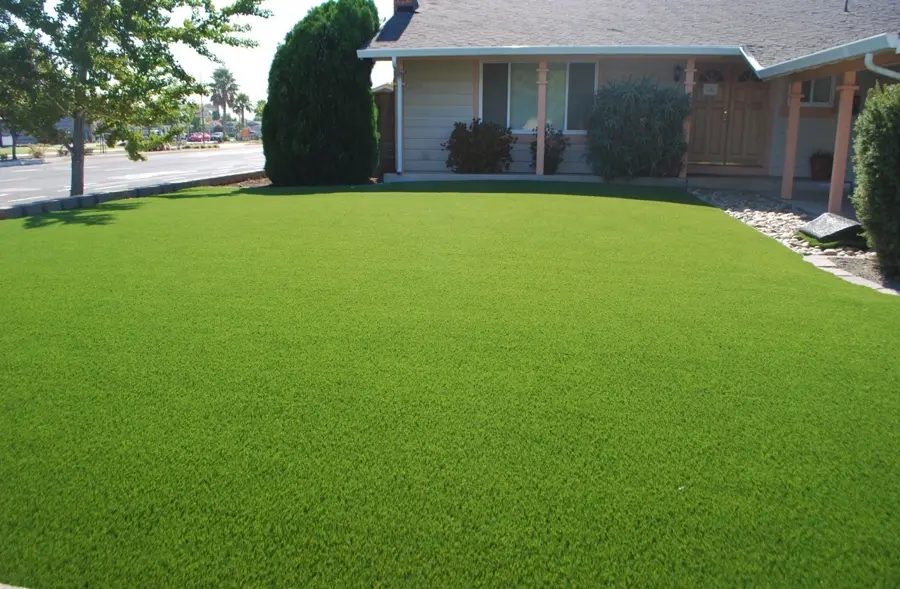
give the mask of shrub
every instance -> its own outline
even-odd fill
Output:
[[[855,124],[854,166],[857,184],[852,199],[860,222],[863,226],[867,241],[874,250],[883,274],[888,278],[900,279],[900,85],[876,86],[868,95],[862,112]]]
[[[8,154],[3,153],[5,154],[0,154],[0,161],[7,161],[9,158]]]
[[[30,152],[33,158],[40,159],[44,157],[45,153],[45,147],[41,144],[32,144],[30,147]]]
[[[587,160],[596,174],[610,180],[619,177],[660,176],[678,175],[686,148],[682,124],[691,111],[690,97],[680,88],[662,88],[649,77],[617,82],[609,82],[597,92],[589,118]]]
[[[518,141],[512,134],[511,129],[498,124],[484,122],[476,118],[470,123],[456,122],[449,138],[442,146],[449,153],[446,163],[447,168],[456,173],[485,174],[508,171],[512,160],[512,146]]]
[[[355,52],[375,35],[380,21],[373,0],[331,0],[314,8],[288,34],[274,56],[269,75],[269,92],[262,123],[267,176],[276,185],[330,185],[368,182],[375,169],[378,153],[374,99],[371,90],[372,60],[358,58]]]
[[[94,149],[93,147],[85,147],[84,149],[84,153],[86,156],[89,155],[93,155],[95,150]]]
[[[68,156],[69,152],[67,148],[63,147],[58,147],[57,149],[57,153],[59,157]]]
[[[564,158],[564,154],[570,143],[568,138],[564,134],[562,130],[555,130],[550,124],[546,124],[545,133],[544,174],[551,175],[556,173]],[[536,169],[537,151],[537,132],[535,129],[535,138],[530,145],[532,162],[531,167]]]

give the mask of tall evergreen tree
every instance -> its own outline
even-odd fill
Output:
[[[327,185],[361,183],[370,179],[377,161],[376,114],[370,79],[373,61],[358,59],[356,51],[377,33],[378,26],[377,10],[372,0],[331,0],[315,8],[289,33],[275,55],[269,75],[269,92],[263,118],[263,140],[268,178],[276,185]]]

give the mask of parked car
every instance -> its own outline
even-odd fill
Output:
[[[187,141],[193,143],[207,142],[211,140],[211,136],[207,133],[202,133],[196,132],[188,135]]]
[[[212,140],[220,143],[224,141],[224,137],[225,137],[223,132],[213,132],[211,136]]]

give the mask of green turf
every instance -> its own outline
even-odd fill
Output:
[[[463,184],[296,195],[208,190],[0,223],[0,583],[33,587],[347,586],[470,587],[478,586],[843,587],[898,586],[900,577],[900,301],[818,271],[789,250],[722,213],[674,192],[593,185]]]

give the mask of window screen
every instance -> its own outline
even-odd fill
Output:
[[[557,130],[563,130],[565,123],[566,91],[566,70],[567,68],[565,63],[549,63],[547,94],[547,122]]]
[[[483,78],[482,117],[485,122],[495,123],[506,126],[507,124],[508,88],[508,63],[484,63],[483,68]]]
[[[832,77],[825,77],[817,79],[804,81],[802,84],[802,94],[801,103],[823,104],[827,104],[831,102],[832,92]]]
[[[510,73],[511,80],[510,87],[510,125],[513,130],[526,131],[533,131],[537,126],[537,97],[538,93],[537,84],[537,63],[512,63]]]
[[[569,67],[568,117],[567,130],[576,130],[583,131],[587,129],[587,120],[593,101],[595,90],[595,63],[572,63]]]

